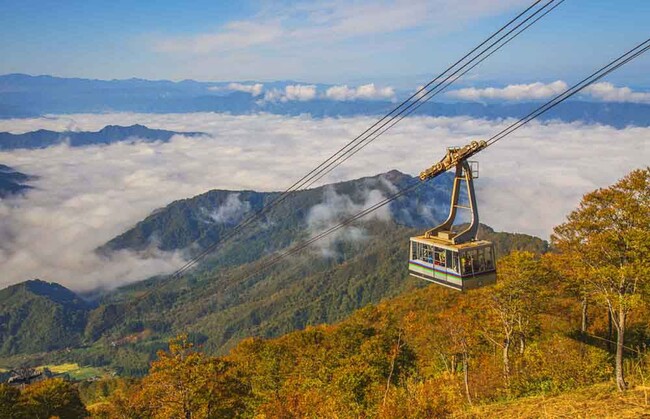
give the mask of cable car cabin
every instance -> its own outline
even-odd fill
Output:
[[[486,146],[484,141],[474,141],[465,147],[452,147],[447,150],[447,155],[438,163],[420,174],[420,180],[427,180],[455,166],[456,171],[452,190],[449,215],[446,221],[421,235],[410,238],[409,272],[412,276],[462,291],[495,283],[496,277],[494,246],[491,242],[477,239],[479,219],[473,184],[473,179],[478,178],[478,164],[465,159]],[[459,209],[468,211],[471,216],[471,222],[460,230],[454,225]],[[461,182],[465,182],[467,194],[464,205],[459,203]]]
[[[462,291],[495,283],[496,279],[495,261],[493,243],[481,240],[454,245],[423,236],[410,238],[409,272],[412,276]]]

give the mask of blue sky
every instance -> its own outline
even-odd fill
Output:
[[[182,2],[166,0],[152,2],[118,1],[68,1],[52,2],[25,0],[21,1],[0,1],[0,74],[19,72],[23,73],[108,79],[137,77],[150,79],[245,80],[275,80],[288,79],[312,82],[359,84],[372,81],[406,88],[423,81],[449,64],[531,2],[518,0],[430,0],[354,1],[332,0],[296,1],[202,1]],[[476,86],[500,85],[560,80],[573,81],[649,36],[650,0],[567,0],[502,52],[477,69],[466,84]],[[649,88],[650,57],[646,55],[607,79],[615,83],[643,89]]]

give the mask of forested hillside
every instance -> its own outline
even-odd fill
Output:
[[[37,280],[33,280],[12,286],[0,291],[0,355],[20,353],[27,353],[60,349],[73,346],[77,346],[81,343],[82,333],[87,321],[87,316],[92,307],[87,303],[69,290],[57,284]]]
[[[109,242],[99,250],[105,253],[117,250],[144,250],[152,246],[162,250],[172,250],[187,249],[196,252],[217,241],[245,218],[259,211],[280,196],[280,192],[266,192],[213,190],[192,198],[176,201],[156,211],[132,228]],[[236,253],[258,257],[260,253],[284,247],[289,243],[310,234],[314,229],[322,228],[339,219],[371,205],[416,181],[412,176],[394,170],[377,176],[357,179],[294,192],[290,198],[283,201],[266,214],[263,220],[246,229],[244,237],[238,240],[247,243],[248,250]],[[390,219],[403,226],[424,228],[443,219],[447,215],[449,195],[453,175],[447,174],[417,190],[407,198],[401,198],[391,203],[388,214],[380,216],[384,221]]]
[[[421,189],[420,194],[410,201],[396,201],[385,216],[361,223],[332,241],[313,247],[304,253],[257,275],[249,276],[269,254],[311,234],[310,228],[318,231],[363,206],[380,194],[388,194],[391,187],[412,181],[412,177],[396,172],[299,192],[291,202],[300,209],[291,215],[286,207],[270,213],[262,226],[219,249],[195,272],[172,281],[159,277],[119,289],[103,297],[73,330],[74,341],[86,345],[80,348],[70,345],[69,351],[48,353],[52,348],[47,339],[6,347],[0,366],[32,365],[68,362],[113,368],[121,374],[138,375],[145,373],[157,350],[164,347],[170,337],[185,330],[211,354],[223,354],[247,336],[273,337],[308,326],[342,320],[354,310],[425,284],[408,277],[405,267],[408,238],[446,215],[448,179]],[[193,198],[176,202],[155,212],[126,233],[109,242],[100,251],[109,257],[113,250],[129,249],[145,253],[152,242],[164,250],[194,247],[195,251],[219,239],[248,211],[253,211],[276,194],[241,191],[212,191]],[[526,235],[495,232],[483,225],[479,236],[495,241],[498,254],[505,254],[515,249],[544,253],[547,245],[543,240]],[[6,315],[19,326],[21,315],[13,311]],[[56,330],[45,329],[40,332],[55,336]]]
[[[438,286],[428,286],[359,310],[339,324],[311,327],[274,339],[247,338],[224,357],[210,357],[183,335],[171,341],[168,351],[160,352],[148,375],[138,382],[111,381],[113,393],[107,397],[86,385],[83,392],[89,410],[97,417],[135,416],[252,417],[546,417],[583,415],[599,417],[640,417],[649,413],[646,377],[650,372],[648,344],[650,273],[646,267],[650,259],[650,169],[636,171],[610,188],[588,194],[562,225],[556,227],[553,239],[554,251],[541,256],[519,250],[498,260],[498,284],[461,294]],[[604,246],[613,252],[605,256],[598,250]]]
[[[74,407],[74,397],[80,397],[94,417],[447,417],[540,416],[530,405],[537,402],[553,410],[542,415],[573,415],[577,412],[604,417],[637,417],[649,412],[646,378],[650,372],[647,344],[650,340],[650,271],[646,268],[650,262],[650,169],[635,171],[610,188],[593,191],[554,231],[551,251],[541,255],[527,251],[515,251],[498,259],[498,284],[462,293],[433,285],[407,290],[397,296],[363,308],[337,323],[312,326],[269,340],[259,336],[244,339],[221,357],[209,356],[214,351],[213,328],[202,337],[191,325],[159,353],[147,374],[141,379],[107,378],[75,387],[66,400]],[[403,279],[401,270],[377,264],[381,249],[316,268],[322,279],[333,279],[340,270],[344,278],[364,277],[366,283],[381,283],[382,277]],[[115,343],[111,357],[136,358],[143,348],[155,349],[157,339],[153,324],[165,310],[164,292],[156,301],[158,316],[149,317],[140,309],[138,320],[143,331]],[[307,255],[271,270],[256,286],[267,287],[285,274],[303,273],[316,257]],[[4,385],[0,408],[21,413],[31,391],[43,391],[40,386],[17,392]],[[186,305],[172,306],[167,319],[197,316],[189,304],[201,305],[201,300],[190,297]],[[366,227],[377,237],[387,237],[391,224],[374,223]],[[259,326],[272,317],[262,308],[247,320]],[[328,294],[321,291],[308,295],[311,301]],[[241,284],[235,281],[218,284],[227,288]],[[269,291],[274,298],[282,296],[282,289]],[[338,288],[340,295],[356,295]],[[225,301],[217,296],[214,308]],[[325,282],[309,283],[305,290]],[[61,387],[61,382],[53,381],[52,388]],[[386,248],[387,256],[397,249]],[[343,245],[338,251],[351,251]],[[590,406],[579,407],[589,399]],[[512,240],[521,245],[520,236]],[[200,284],[201,276],[192,279]]]

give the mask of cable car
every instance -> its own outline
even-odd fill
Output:
[[[485,142],[474,141],[465,147],[452,147],[447,150],[447,154],[443,160],[420,174],[421,180],[427,180],[455,166],[455,174],[451,198],[449,216],[443,223],[427,231],[422,235],[410,238],[409,267],[409,275],[461,291],[485,286],[496,282],[496,268],[494,246],[491,242],[477,239],[479,223],[478,211],[474,189],[473,180],[478,177],[478,162],[467,162],[467,158],[486,146]],[[459,210],[467,210],[471,215],[471,222],[461,230],[453,229]],[[459,203],[462,182],[466,183],[467,205]]]

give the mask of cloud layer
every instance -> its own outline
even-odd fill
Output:
[[[566,82],[560,80],[547,84],[539,82],[527,84],[517,84],[511,85],[501,88],[490,87],[484,88],[466,88],[450,91],[446,95],[452,98],[469,101],[499,100],[508,101],[519,101],[549,99],[565,91],[569,86]],[[650,103],[650,93],[644,92],[636,92],[628,87],[617,87],[608,82],[600,82],[592,85],[583,90],[580,95],[599,101],[608,102],[619,102]]]
[[[252,94],[250,96],[256,97],[262,94],[264,85],[260,83],[249,84],[235,83],[229,83],[226,88],[226,90],[235,91],[239,91]],[[220,90],[222,88],[216,88]]]
[[[363,100],[377,100],[384,99],[393,100],[395,97],[395,90],[391,87],[385,87],[381,88],[377,87],[372,83],[350,88],[346,85],[335,86],[328,88],[325,92],[324,97],[330,99],[340,101]]]
[[[272,89],[267,91],[264,96],[264,101],[279,101],[283,102],[292,101],[309,101],[315,99],[317,96],[317,90],[315,85],[287,85],[283,90],[277,89]]]
[[[550,98],[564,91],[569,86],[564,82],[559,80],[548,84],[538,82],[529,84],[521,84],[509,85],[503,88],[496,88],[492,87],[484,88],[465,88],[448,92],[447,96],[463,100],[475,101],[488,100],[506,100],[510,101],[533,100]]]
[[[645,103],[650,103],[650,93],[646,92],[635,92],[628,87],[617,87],[608,82],[600,82],[592,85],[585,89],[585,93],[596,99],[606,102],[622,102]]]
[[[191,138],[176,136],[166,143],[141,143],[73,148],[63,145],[41,150],[20,150],[0,153],[0,162],[26,173],[40,176],[27,196],[0,201],[0,287],[35,277],[59,282],[79,290],[114,286],[172,270],[181,265],[182,255],[158,253],[156,258],[145,260],[126,252],[116,255],[114,260],[106,260],[92,253],[95,248],[129,228],[152,211],[174,200],[188,197],[216,188],[229,189],[282,190],[375,121],[369,117],[325,119],[271,115],[234,116],[209,113],[185,114],[124,114],[50,116],[36,119],[0,120],[0,131],[24,132],[41,128],[57,130],[71,129],[97,130],[108,124],[145,124],[151,128],[207,132],[208,136]],[[615,129],[607,126],[557,123],[533,123],[480,154],[481,176],[477,185],[482,221],[498,229],[530,233],[547,237],[552,227],[561,222],[585,192],[613,183],[632,169],[645,166],[650,160],[650,128]],[[507,122],[454,118],[413,117],[405,120],[322,181],[327,183],[380,173],[394,168],[414,175],[439,159],[447,146],[463,144],[472,139],[483,138],[502,129]],[[234,208],[243,205],[234,194],[231,206],[215,216],[228,220]]]
[[[218,87],[210,88],[210,90],[220,90],[239,91],[249,93],[254,97],[260,96],[264,93],[263,100],[267,102],[309,101],[319,99],[338,101],[375,100],[395,100],[395,89],[389,86],[381,87],[377,86],[373,83],[366,84],[355,87],[350,87],[347,85],[340,85],[332,86],[324,90],[319,91],[316,85],[308,84],[296,84],[288,85],[281,89],[277,88],[265,89],[263,84],[259,83],[251,84],[231,83],[224,87]]]

